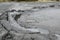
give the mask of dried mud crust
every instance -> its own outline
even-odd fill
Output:
[[[29,34],[17,33],[13,31],[13,33],[10,33],[5,30],[2,26],[1,24],[0,27],[0,39],[3,40],[49,40],[49,38],[47,36],[38,34]],[[29,13],[24,15],[20,16],[22,15],[16,15],[15,17],[15,21],[16,19],[17,23],[19,23],[22,27],[29,28],[31,27],[31,29],[33,25],[34,26],[34,24],[32,25],[31,23],[39,23],[39,20],[32,19],[34,18],[33,15],[35,15],[36,15],[39,17],[39,12],[38,15],[36,14],[34,14],[35,13],[35,11],[33,12],[34,11],[31,12],[31,9],[30,12],[27,12],[28,10],[27,11],[26,10],[24,11],[23,9],[22,11],[20,10],[17,12],[21,11],[20,12],[26,13],[24,12],[26,11],[27,13]],[[7,20],[7,17],[9,17],[5,14],[3,14],[0,18],[0,20]],[[33,7],[33,9],[41,9],[42,8],[43,9],[47,8],[47,6],[43,7],[45,6],[41,7],[40,6],[38,7]],[[50,5],[49,7],[55,7],[55,5]],[[10,11],[13,12],[17,10],[15,10]],[[30,13],[32,13],[33,13],[33,14],[29,14]],[[52,40],[51,37],[50,40]],[[44,26],[43,24],[42,26]],[[53,39],[55,40],[55,38]],[[40,11],[41,10],[39,10],[39,11]],[[37,10],[36,12],[37,13]],[[31,16],[32,16],[32,17],[31,18]],[[20,18],[19,19],[19,17],[20,17]],[[38,19],[39,19],[40,18],[38,18]],[[41,19],[41,21],[42,21],[42,20]],[[30,22],[30,25],[29,23]],[[38,26],[39,26],[39,25],[38,24]],[[35,27],[33,27],[33,28],[34,28]]]
[[[0,39],[3,40],[48,40],[50,39],[46,38],[43,36],[39,34],[29,34],[17,33],[13,31],[12,32],[14,33],[10,33],[1,26],[4,26],[0,24],[0,31],[1,35],[0,33]],[[5,19],[1,19],[1,20],[5,20],[6,19],[6,17],[4,17]]]
[[[11,35],[8,36],[4,35],[7,37],[2,36],[4,37],[4,40],[48,40],[50,39],[46,38],[43,36],[36,34],[19,34],[18,36],[18,33],[12,37]],[[10,36],[11,36],[11,37],[10,38]]]
[[[13,31],[12,32],[14,33],[11,33],[4,29],[5,28],[1,26],[3,26],[0,22],[0,40],[41,40],[39,39],[43,40],[47,40],[45,37],[37,34],[29,34],[17,33]],[[0,19],[2,20],[6,20],[6,16],[5,18],[4,16],[5,19]],[[5,14],[4,13],[4,15],[5,15]]]

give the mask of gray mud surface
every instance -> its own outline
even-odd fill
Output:
[[[40,3],[38,2],[39,3],[35,2],[37,3],[30,2],[32,3],[28,2],[27,3],[23,2],[19,3],[11,2],[12,3],[6,2],[8,3],[0,3],[0,40],[60,40],[60,3],[59,2],[53,3],[54,2],[48,3]],[[10,15],[11,14],[13,15]]]

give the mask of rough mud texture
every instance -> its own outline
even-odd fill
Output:
[[[32,3],[34,2],[28,3],[30,2],[26,3],[25,2],[23,3],[12,3],[14,2],[10,3],[6,2],[8,3],[1,3],[0,6],[0,40],[60,40],[60,14],[59,16],[60,12],[60,5],[59,7],[60,3]]]

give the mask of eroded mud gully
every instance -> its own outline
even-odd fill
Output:
[[[1,3],[0,6],[0,40],[60,40],[60,5],[59,7],[60,3],[15,3],[11,2],[13,3]],[[5,8],[4,6],[5,4]]]

